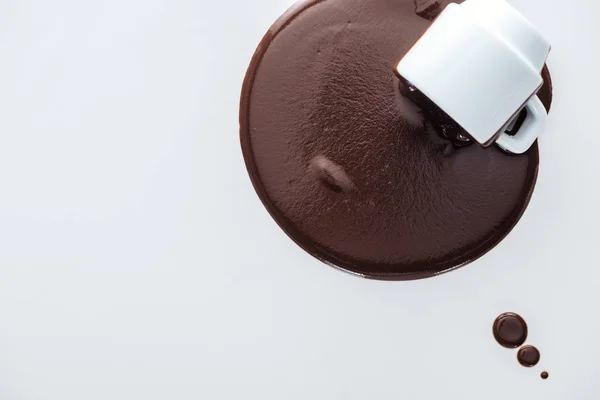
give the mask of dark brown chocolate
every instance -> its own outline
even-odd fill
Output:
[[[528,367],[532,367],[538,364],[540,360],[540,353],[536,347],[528,345],[520,348],[517,354],[517,358],[519,362],[522,366]]]
[[[541,373],[541,378],[545,380],[548,379],[549,375],[549,373],[545,371]]]
[[[516,348],[522,345],[526,341],[528,333],[527,325],[522,317],[514,313],[504,313],[496,319],[493,325],[493,335],[500,345],[507,348]]]
[[[425,19],[432,21],[448,4],[453,2],[448,0],[414,0],[416,14]]]
[[[288,235],[309,253],[335,267],[371,278],[400,280],[426,278],[466,264],[480,257],[501,241],[516,224],[529,202],[538,173],[538,149],[536,144],[523,156],[509,156],[494,147],[486,149],[473,145],[460,148],[439,134],[439,129],[418,106],[402,95],[393,68],[431,22],[417,14],[420,5],[411,0],[311,0],[297,5],[278,20],[267,33],[254,55],[244,83],[240,109],[241,142],[246,165],[257,193],[272,216]],[[551,99],[550,75],[544,70],[546,83],[539,94],[548,109]]]

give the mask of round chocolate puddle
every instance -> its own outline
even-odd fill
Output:
[[[520,364],[525,367],[532,367],[538,364],[540,360],[540,353],[538,349],[533,346],[528,345],[520,348],[517,354],[517,358]]]
[[[528,335],[528,328],[524,319],[520,316],[514,313],[504,313],[496,319],[493,325],[493,334],[497,342],[502,346],[508,348],[516,348],[524,344]]]
[[[528,203],[536,181],[539,160],[537,144],[522,156],[509,156],[495,147],[484,149],[476,145],[459,148],[441,137],[422,111],[400,93],[393,68],[447,1],[379,0],[313,0],[295,6],[281,17],[269,30],[255,53],[244,83],[240,109],[241,142],[246,165],[255,188],[266,208],[286,233],[310,254],[335,267],[370,278],[400,280],[427,278],[464,265],[480,257],[499,243],[518,222]],[[538,95],[549,109],[551,101],[550,74],[544,69],[546,83]]]

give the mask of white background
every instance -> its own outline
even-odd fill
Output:
[[[596,307],[600,300],[598,250],[600,147],[597,25],[600,3],[592,0],[523,0],[514,2],[554,43],[550,63],[555,85],[555,99],[549,129],[541,141],[541,171],[532,204],[515,230],[496,249],[472,265],[434,279],[405,283],[365,281],[324,266],[293,244],[272,221],[255,194],[245,171],[238,138],[238,102],[243,77],[253,51],[270,24],[292,3],[287,0],[53,0],[0,0],[0,400],[309,399],[597,399],[600,395],[600,324]],[[529,370],[518,365],[514,351],[503,349],[492,339],[491,328],[494,318],[503,311],[519,311],[529,323],[530,339],[542,352],[541,365]],[[538,376],[546,368],[551,376],[546,382]]]

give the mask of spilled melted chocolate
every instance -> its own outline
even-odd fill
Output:
[[[522,366],[528,367],[532,367],[538,364],[540,360],[540,353],[538,349],[533,346],[530,345],[521,347],[517,354],[517,358],[519,362]]]
[[[499,243],[517,223],[528,204],[536,181],[539,161],[537,144],[522,156],[508,156],[495,147],[460,146],[458,132],[449,127],[442,127],[428,116],[428,110],[420,108],[399,91],[400,80],[393,73],[394,67],[448,1],[378,0],[311,0],[297,5],[282,16],[271,28],[257,49],[245,79],[240,108],[241,142],[246,165],[255,189],[269,212],[286,233],[307,252],[335,267],[370,278],[400,280],[427,278],[466,264],[480,257]],[[545,84],[538,96],[550,108],[552,90],[549,72],[544,69]]]
[[[522,317],[514,313],[504,313],[496,319],[493,325],[493,333],[495,338],[500,345],[507,348],[516,348],[524,344],[527,338],[528,332],[527,324]]]

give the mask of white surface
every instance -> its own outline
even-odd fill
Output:
[[[541,72],[550,50],[550,44],[524,16],[504,0],[468,0],[461,4],[449,4],[397,65],[397,73],[407,80],[456,121],[481,145],[490,145],[498,132],[504,129],[542,85]],[[503,132],[499,145],[511,153],[522,154],[528,150],[545,127],[546,114],[536,112],[544,109],[538,99],[533,99],[527,104],[528,118],[513,138]]]
[[[119,0],[83,1],[0,0],[0,244],[0,400],[343,399],[597,399],[600,394],[600,323],[596,316],[600,297],[597,249],[600,195],[595,179],[600,171],[597,101],[591,101],[600,88],[598,56],[589,39],[598,35],[599,2],[588,0],[553,2],[525,0],[514,2],[554,44],[550,62],[556,96],[547,131],[541,142],[541,173],[531,206],[517,227],[496,249],[469,267],[429,280],[407,283],[372,282],[347,275],[319,263],[292,243],[272,221],[256,196],[245,171],[238,140],[238,98],[247,63],[265,30],[290,4],[286,1]],[[530,342],[541,349],[542,362],[530,371],[516,364],[516,352],[501,348],[491,337],[492,321],[502,311],[520,312],[530,324]],[[551,373],[547,382],[538,377],[544,368]]]

